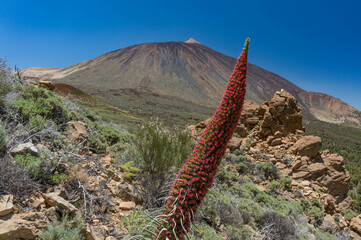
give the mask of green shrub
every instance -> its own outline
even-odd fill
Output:
[[[27,154],[26,156],[22,155],[15,155],[14,158],[15,162],[23,167],[24,171],[28,173],[31,176],[37,179],[39,178],[43,178],[44,176],[42,169],[45,165],[45,160],[36,156],[32,156],[31,154]]]
[[[358,214],[353,211],[354,210],[348,209],[343,209],[341,213],[345,218],[345,219],[349,221],[353,218],[357,216]]]
[[[15,163],[19,164],[24,170],[26,172],[32,177],[36,179],[48,180],[52,180],[51,178],[51,174],[53,170],[57,165],[58,163],[54,153],[51,152],[47,150],[42,150],[40,151],[39,152],[39,156],[34,156],[30,154],[24,155],[22,155],[18,154],[14,156]],[[55,177],[53,176],[53,178],[57,178]]]
[[[311,203],[311,205],[322,209],[322,205],[318,199],[319,198],[312,198]]]
[[[210,225],[199,223],[195,223],[194,230],[190,235],[190,239],[199,240],[224,240],[224,238],[218,235],[217,234],[214,229],[209,226]]]
[[[125,178],[129,179],[130,178],[134,176],[137,172],[141,171],[140,169],[133,166],[133,161],[130,161],[125,163],[121,165],[120,164],[120,169],[121,167],[125,175]]]
[[[0,123],[0,151],[6,146],[7,140],[7,132],[5,128],[5,126],[1,121]]]
[[[144,124],[137,129],[135,133],[134,144],[139,155],[138,160],[144,171],[151,174],[157,174],[167,172],[174,166],[176,170],[184,163],[194,146],[194,144],[189,133],[176,130],[169,130],[162,125],[158,120],[154,122],[149,122]]]
[[[266,193],[262,191],[260,192],[256,195],[256,202],[263,204],[267,206],[271,206],[273,203],[273,198]]]
[[[61,221],[59,221],[51,222],[46,229],[42,231],[41,235],[39,236],[39,240],[81,240],[85,239],[82,233],[83,226],[83,222],[80,218],[76,217],[72,219],[66,216],[64,216]]]
[[[56,185],[67,179],[69,177],[65,174],[51,174],[50,176],[49,174],[49,179],[52,183]]]
[[[289,191],[292,189],[292,179],[287,177],[281,177],[280,182],[281,184],[284,188],[285,189]]]
[[[271,163],[267,162],[265,163],[260,163],[256,165],[257,170],[261,172],[267,181],[268,180],[274,180],[279,178],[279,175],[277,167]]]
[[[34,117],[38,115],[44,119],[51,120],[58,124],[62,124],[69,120],[68,111],[65,107],[63,101],[52,92],[43,88],[37,88],[32,85],[27,85],[22,87],[19,96],[20,98],[14,103],[18,108],[21,117],[27,122]]]
[[[225,232],[227,236],[227,239],[232,240],[246,240],[250,239],[252,234],[251,230],[247,227],[244,226],[240,227],[236,227],[232,225],[227,225],[226,228]]]
[[[313,206],[313,207],[306,212],[306,213],[311,219],[314,224],[319,225],[322,223],[324,217],[324,213],[319,207]]]
[[[269,191],[274,192],[275,192],[279,191],[282,187],[280,183],[276,181],[273,181],[269,183],[266,187]]]
[[[303,198],[301,200],[301,205],[304,211],[308,210],[309,208],[310,210],[311,204],[310,203],[307,199]]]

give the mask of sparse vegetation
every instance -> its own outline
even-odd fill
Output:
[[[61,220],[62,221],[57,221],[50,223],[48,227],[43,231],[39,237],[39,240],[81,240],[85,239],[84,235],[82,234],[83,224],[82,220],[80,218],[76,217],[72,219],[71,218],[67,216],[63,216]]]

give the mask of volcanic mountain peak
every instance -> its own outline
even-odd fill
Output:
[[[201,44],[199,42],[192,38],[189,38],[189,39],[184,42],[187,43],[194,43]]]

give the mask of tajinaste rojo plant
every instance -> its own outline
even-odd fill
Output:
[[[219,106],[214,115],[206,127],[193,151],[189,156],[187,161],[179,172],[173,184],[172,188],[165,206],[164,214],[160,220],[160,224],[157,228],[157,234],[156,239],[177,239],[186,235],[194,218],[194,215],[206,194],[209,188],[211,188],[221,160],[225,153],[228,143],[231,138],[239,120],[246,92],[247,54],[248,53],[249,39],[247,39],[243,50],[238,60],[227,86],[225,93]]]

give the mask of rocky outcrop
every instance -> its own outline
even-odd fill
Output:
[[[349,190],[350,175],[345,168],[343,157],[337,154],[332,154],[327,150],[321,151],[322,141],[320,137],[314,136],[305,136],[302,120],[301,110],[295,98],[284,90],[275,93],[272,99],[260,106],[250,101],[245,101],[244,107],[240,121],[233,137],[227,149],[231,153],[237,150],[241,150],[246,157],[254,162],[271,162],[277,166],[282,176],[292,178],[292,192],[294,200],[305,198],[310,201],[314,198],[319,199],[322,204],[324,212],[327,213],[321,226],[325,230],[332,229],[336,231],[347,227],[347,224],[342,217],[339,222],[335,221],[334,214],[339,213],[343,210],[352,206],[352,199],[346,196]],[[196,125],[188,127],[196,138],[201,134],[209,119]],[[357,229],[357,218],[353,222],[354,228]],[[238,146],[238,141],[242,142]]]

